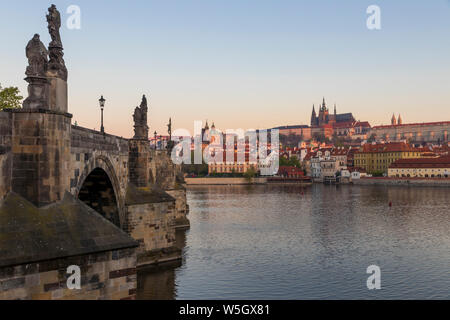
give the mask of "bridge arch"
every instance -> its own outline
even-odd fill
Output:
[[[75,196],[82,201],[119,227],[123,229],[125,225],[124,202],[124,195],[121,191],[120,183],[118,179],[111,161],[108,157],[102,156],[97,156],[90,160],[81,174],[77,184]]]

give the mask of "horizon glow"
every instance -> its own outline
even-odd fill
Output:
[[[450,86],[449,44],[446,40],[450,33],[450,2],[445,0],[428,1],[349,1],[337,3],[332,1],[228,1],[224,3],[216,1],[96,1],[17,1],[11,4],[1,0],[0,24],[5,38],[0,49],[0,82],[3,87],[17,86],[26,97],[25,69],[26,65],[25,46],[35,33],[39,33],[44,44],[48,45],[49,39],[45,14],[52,2],[59,8],[63,20],[61,33],[69,76],[69,109],[80,126],[100,130],[100,112],[98,100],[102,94],[106,99],[105,128],[108,133],[126,137],[133,136],[132,114],[144,93],[149,99],[149,130],[165,135],[169,116],[174,121],[174,128],[186,128],[192,132],[195,119],[213,120],[218,128],[267,129],[286,125],[309,124],[313,104],[317,106],[324,96],[331,109],[336,102],[338,113],[352,112],[357,120],[367,120],[373,125],[389,124],[393,113],[402,115],[404,123],[427,122],[450,120],[449,90]],[[367,7],[374,3],[381,8],[381,30],[367,30]],[[81,8],[81,30],[70,30],[66,28],[67,9],[72,4]]]

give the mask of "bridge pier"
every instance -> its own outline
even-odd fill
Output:
[[[42,207],[61,200],[69,186],[68,175],[70,156],[70,137],[71,115],[48,110],[43,108],[38,110],[23,109],[19,110],[9,110],[12,114],[12,191],[24,197],[37,206]]]

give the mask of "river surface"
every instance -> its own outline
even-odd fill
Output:
[[[179,265],[142,271],[138,275],[138,299],[369,299],[450,299],[450,189],[429,187],[335,186],[314,185],[306,188],[286,186],[197,186],[188,188],[191,229],[177,234],[178,245],[183,248],[183,262]],[[375,264],[381,268],[381,290],[367,290],[367,267]]]

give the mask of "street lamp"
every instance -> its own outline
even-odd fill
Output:
[[[154,133],[154,137],[155,151],[157,148],[157,131],[155,131]]]
[[[105,101],[107,101],[103,98],[103,94],[99,100],[99,102],[101,110],[101,132],[104,133],[105,133],[104,129],[103,120],[103,112],[105,105]]]

